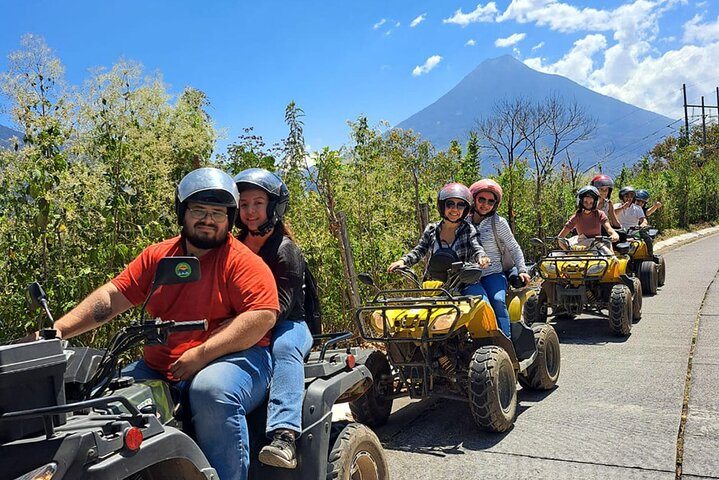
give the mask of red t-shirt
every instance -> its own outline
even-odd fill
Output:
[[[184,321],[208,319],[208,331],[181,332],[170,334],[166,345],[144,346],[144,361],[152,368],[168,375],[170,365],[186,351],[204,342],[223,320],[233,318],[246,311],[263,309],[279,311],[277,291],[273,275],[263,260],[235,238],[228,234],[228,240],[223,246],[213,249],[200,258],[201,280],[192,283],[159,286],[147,305],[147,311],[151,317],[166,320]],[[142,304],[149,292],[159,260],[166,256],[183,256],[182,240],[179,236],[148,247],[121,272],[112,282],[127,299],[135,305]],[[256,345],[268,346],[270,342],[270,331]]]
[[[604,212],[599,210],[593,210],[590,214],[586,214],[582,211],[576,213],[566,222],[565,227],[569,229],[575,228],[578,235],[582,234],[589,238],[595,237],[601,235],[601,227],[608,218]]]

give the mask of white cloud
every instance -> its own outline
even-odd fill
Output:
[[[470,39],[463,45],[466,46],[474,46],[476,45],[476,41],[474,39]]]
[[[395,24],[395,28],[399,28],[401,25],[401,24],[398,20]]]
[[[600,34],[591,34],[575,42],[572,49],[567,53],[556,63],[549,65],[543,65],[542,60],[537,58],[528,59],[524,62],[532,68],[546,72],[561,75],[572,79],[582,84],[586,85],[589,81],[590,76],[594,70],[594,64],[592,57],[598,52],[606,47],[606,38]]]
[[[600,92],[647,109],[661,113],[673,119],[683,116],[681,83],[693,84],[694,99],[708,92],[713,92],[716,84],[716,76],[712,69],[695,68],[699,65],[709,65],[714,61],[719,42],[703,46],[686,45],[677,50],[667,52],[657,58],[649,57],[642,60],[631,73],[623,84],[609,84],[596,88]]]
[[[539,26],[547,26],[551,29],[562,32],[574,32],[580,30],[595,30],[599,31],[608,30],[611,17],[610,12],[589,8],[579,9],[570,5],[552,0],[514,0],[502,14],[497,17],[497,22],[513,20],[519,23],[534,23]]]
[[[535,51],[542,48],[545,44],[544,41],[542,41],[532,47],[531,50],[534,51]]]
[[[411,21],[410,26],[412,28],[416,27],[418,25],[423,22],[426,18],[426,13],[423,13]]]
[[[383,19],[382,19],[373,25],[373,29],[377,29],[384,25],[387,21],[384,17]]]
[[[507,47],[512,46],[523,40],[527,35],[524,33],[516,33],[504,38],[499,38],[495,40],[495,47]]]
[[[490,22],[494,21],[495,14],[498,13],[495,2],[490,2],[483,6],[482,4],[478,4],[474,11],[464,14],[461,9],[456,10],[453,16],[445,19],[443,19],[443,24],[457,24],[463,27],[465,27],[471,23],[480,22]]]
[[[533,24],[563,33],[584,33],[558,61],[539,56],[524,59],[524,63],[534,69],[567,77],[591,89],[635,105],[676,119],[682,115],[681,83],[693,84],[697,96],[714,91],[716,80],[715,70],[708,68],[697,68],[698,65],[712,65],[719,45],[719,17],[714,21],[705,21],[700,15],[684,24],[684,43],[694,43],[665,52],[672,38],[660,36],[660,19],[666,15],[677,15],[672,11],[688,4],[688,0],[631,0],[615,9],[578,8],[556,0],[513,0],[507,9],[497,17],[497,22],[508,21]]]
[[[439,64],[442,59],[442,57],[438,55],[430,56],[422,66],[416,66],[412,71],[412,76],[419,76],[427,73],[433,69]]]
[[[701,44],[704,44],[719,40],[719,15],[713,23],[700,23],[703,19],[701,16],[697,15],[689,21],[683,26],[684,32],[683,39],[685,43],[697,42]]]

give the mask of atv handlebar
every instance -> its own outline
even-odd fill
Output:
[[[185,321],[179,322],[169,321],[175,324],[170,326],[168,328],[169,333],[179,332],[194,331],[199,330],[206,331],[208,327],[208,323],[207,320],[195,320],[191,321]]]
[[[143,342],[150,345],[163,344],[167,342],[168,335],[172,333],[201,330],[207,330],[207,320],[181,321],[155,319],[136,322],[118,331],[111,340],[97,368],[89,382],[83,386],[82,395],[84,399],[96,398],[102,395],[107,389],[114,375],[119,362],[120,355]]]

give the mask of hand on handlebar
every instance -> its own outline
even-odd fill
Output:
[[[487,256],[483,256],[478,259],[478,264],[482,269],[486,268],[491,265],[491,261],[489,257]]]
[[[530,284],[531,278],[529,274],[527,273],[519,273],[519,276],[522,280],[525,286]]]
[[[620,238],[618,233],[617,232],[613,232],[613,233],[610,237],[612,242],[618,242]]]
[[[400,259],[390,264],[387,270],[387,272],[392,272],[398,268],[402,267],[406,265],[404,260]]]

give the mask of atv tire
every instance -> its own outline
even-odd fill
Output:
[[[342,430],[333,442],[328,458],[327,475],[327,480],[351,480],[356,478],[374,480],[389,480],[388,467],[383,448],[379,440],[373,431],[366,426],[358,423],[349,423]]]
[[[560,371],[561,367],[560,344],[556,332],[552,326],[547,324],[541,324],[532,326],[534,333],[534,337],[537,350],[537,354],[533,363],[526,371],[519,374],[518,378],[520,385],[525,388],[535,390],[549,390],[555,387]]]
[[[612,333],[618,336],[628,336],[631,331],[633,314],[632,309],[632,300],[631,293],[628,287],[622,284],[612,286],[609,302],[609,322]]]
[[[642,261],[639,266],[639,278],[642,285],[643,293],[652,295],[656,294],[658,285],[658,269],[656,264],[652,261]]]
[[[517,390],[515,372],[509,356],[505,350],[498,346],[490,345],[480,347],[475,351],[469,365],[469,395],[470,409],[476,424],[483,430],[493,432],[505,432],[514,424],[517,408]]]
[[[633,317],[633,321],[637,322],[641,319],[642,313],[643,295],[641,283],[638,278],[634,277],[633,279],[634,289],[634,294],[632,307]]]
[[[659,259],[658,266],[658,286],[663,286],[665,283],[666,270],[665,261],[662,255],[656,255]]]
[[[377,427],[385,424],[389,417],[394,399],[388,397],[387,395],[392,386],[392,374],[390,365],[385,354],[379,351],[373,351],[364,363],[372,375],[373,379],[372,387],[360,397],[349,404],[350,410],[353,416],[354,420],[370,427]]]
[[[537,295],[533,295],[528,298],[524,304],[523,309],[523,319],[526,325],[531,326],[532,324],[547,323],[547,307],[546,296],[542,290]]]

